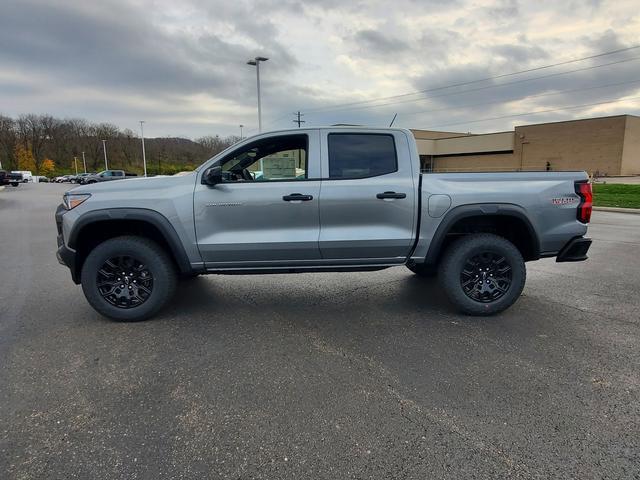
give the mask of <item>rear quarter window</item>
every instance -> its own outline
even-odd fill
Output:
[[[390,173],[397,171],[397,158],[394,137],[388,134],[367,134],[333,133],[328,135],[329,177],[333,179],[347,179],[373,177]]]

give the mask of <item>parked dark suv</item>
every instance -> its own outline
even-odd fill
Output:
[[[11,185],[16,187],[23,182],[23,177],[21,173],[14,173],[3,170],[0,170],[0,185]]]

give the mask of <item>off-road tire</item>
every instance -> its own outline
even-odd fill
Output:
[[[468,235],[456,241],[446,250],[440,263],[438,275],[441,285],[450,301],[462,312],[469,315],[484,316],[495,314],[503,311],[512,305],[520,296],[526,282],[526,267],[520,251],[509,241],[502,237],[485,233]],[[471,276],[475,284],[478,280],[482,284],[481,278],[468,274],[470,264],[480,256],[501,259],[502,265],[508,264],[510,268],[510,282],[503,294],[496,290],[501,296],[493,300],[486,298],[479,300],[472,298],[473,293],[466,293],[462,283],[468,283]],[[486,276],[492,286],[495,277],[489,278],[488,268],[483,271],[474,273]],[[492,265],[491,270],[493,275],[494,269]],[[479,290],[475,289],[476,295]]]
[[[142,321],[153,316],[170,300],[176,289],[177,276],[174,264],[165,251],[153,241],[145,238],[133,236],[122,236],[107,240],[100,244],[91,251],[84,262],[81,273],[82,288],[88,302],[99,314],[114,320],[126,322]],[[145,267],[144,272],[151,275],[152,281],[151,294],[140,304],[135,306],[121,307],[112,304],[102,295],[98,285],[98,273],[108,260],[118,257],[134,258]]]

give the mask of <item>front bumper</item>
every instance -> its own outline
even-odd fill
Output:
[[[57,209],[55,214],[55,218],[57,230],[57,244],[58,248],[56,252],[56,256],[59,263],[66,266],[70,269],[71,276],[74,283],[78,284],[80,283],[76,266],[76,252],[65,245],[64,241],[62,225],[62,217],[67,211],[64,206],[65,205],[60,204]]]
[[[583,261],[588,258],[587,253],[591,245],[592,241],[590,238],[579,237],[575,237],[567,243],[557,255],[556,262],[572,262]]]

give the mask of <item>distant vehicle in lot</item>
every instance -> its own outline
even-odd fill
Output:
[[[8,172],[4,170],[0,170],[0,185],[10,185],[15,187],[19,186],[20,183],[24,183],[23,177],[21,173],[13,172]]]
[[[134,173],[125,172],[124,170],[106,170],[96,174],[92,174],[81,177],[79,183],[84,184],[89,184],[108,181],[114,180],[118,180],[123,179],[129,177],[135,177],[138,175]]]
[[[37,182],[40,183],[49,183],[50,181],[50,179],[48,177],[44,176],[38,176],[33,178],[37,178]]]
[[[28,183],[33,181],[33,176],[31,171],[12,171],[11,173],[17,174],[21,174],[22,176],[22,183]]]
[[[56,183],[70,183],[72,175],[64,175],[56,177],[52,180]]]
[[[58,260],[70,268],[72,279],[81,285],[88,302],[100,313],[115,320],[134,321],[151,317],[169,300],[175,288],[178,275],[336,271],[372,271],[403,264],[418,275],[429,276],[437,271],[446,294],[459,311],[473,315],[488,315],[503,311],[515,302],[524,288],[526,273],[525,262],[553,256],[559,262],[586,260],[591,240],[585,237],[592,207],[591,185],[585,172],[442,173],[420,174],[420,158],[410,130],[338,127],[270,132],[246,139],[220,153],[186,176],[145,178],[128,181],[78,187],[66,193],[55,215],[58,232]]]
[[[70,180],[71,183],[75,183],[82,184],[82,179],[89,176],[96,175],[95,173],[91,172],[87,173],[82,173],[75,175],[71,176],[69,180]]]

